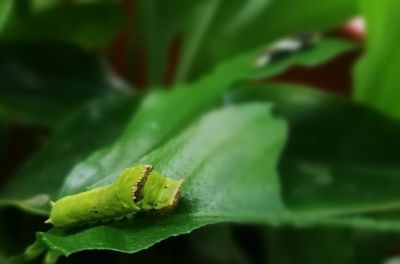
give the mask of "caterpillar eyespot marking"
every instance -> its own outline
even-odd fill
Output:
[[[176,206],[180,196],[180,190],[183,180],[175,180],[165,177],[153,169],[152,165],[139,165],[124,170],[120,176],[111,184],[76,194],[64,197],[55,202],[51,202],[52,207],[49,219],[44,223],[50,223],[57,227],[72,227],[88,223],[103,222],[112,219],[116,219],[128,217],[137,212],[152,212],[164,214],[172,211]]]

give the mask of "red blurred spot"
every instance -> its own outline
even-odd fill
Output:
[[[361,55],[361,50],[356,50],[342,54],[330,61],[321,65],[312,68],[301,66],[297,66],[290,69],[284,73],[274,78],[272,80],[302,84],[343,95],[350,96],[352,92],[352,88],[353,78],[352,74],[354,65]],[[365,32],[363,19],[359,18],[355,18],[341,27],[333,31],[327,33],[326,35],[336,37],[362,42],[364,39]]]
[[[355,63],[360,54],[360,50],[345,53],[339,56],[330,62],[314,67],[310,68],[302,66],[297,66],[290,69],[284,73],[272,79],[272,80],[289,83],[296,83],[311,86],[323,90],[329,91],[347,96],[351,95],[352,79],[352,70]]]
[[[164,78],[164,83],[166,86],[170,86],[174,80],[174,79],[179,61],[179,56],[181,51],[182,43],[182,38],[179,36],[172,41],[170,48],[169,55],[166,67],[166,70]]]
[[[353,19],[344,25],[341,29],[342,34],[346,37],[355,40],[359,41],[363,41],[365,37],[365,25],[364,20],[360,17]]]
[[[135,88],[142,88],[142,89],[146,87],[148,83],[148,77],[147,68],[148,68],[146,52],[146,47],[142,45],[137,51],[137,53],[133,55],[133,61],[130,63],[133,63],[132,75],[133,77],[131,80]]]
[[[111,45],[109,49],[110,62],[112,67],[117,74],[121,76],[126,76],[127,72],[127,65],[128,61],[127,61],[128,39],[128,31],[126,28],[116,39]]]

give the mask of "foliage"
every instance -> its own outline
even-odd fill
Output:
[[[0,188],[0,204],[2,208],[17,207],[41,222],[51,209],[49,202],[65,196],[108,184],[127,167],[139,164],[151,164],[166,177],[185,180],[176,211],[164,216],[136,215],[132,218],[86,225],[70,230],[31,225],[37,231],[35,243],[30,236],[21,246],[31,245],[21,254],[9,259],[11,264],[43,257],[45,263],[55,263],[60,256],[93,249],[133,253],[146,249],[163,240],[162,245],[172,245],[176,262],[187,262],[199,255],[207,262],[265,263],[376,263],[390,257],[384,250],[396,243],[394,238],[400,229],[398,214],[400,202],[398,191],[400,146],[397,95],[397,38],[396,17],[398,10],[396,0],[370,1],[265,0],[239,1],[206,0],[200,1],[126,1],[124,5],[116,1],[72,1],[68,5],[49,1],[27,0],[0,4],[0,145],[3,159],[7,161],[15,122],[24,128],[40,127],[51,134]],[[364,13],[368,28],[366,49],[354,75],[354,100],[302,85],[282,82],[281,74],[300,65],[307,68],[316,67],[359,47],[356,43],[326,35],[324,31],[339,26],[358,12]],[[287,53],[265,65],[257,65],[271,43],[291,34],[307,31],[321,31],[320,39],[308,47]],[[7,242],[10,238],[5,217],[0,226],[0,261],[16,253]],[[250,250],[235,234],[237,226],[228,223],[245,224],[255,231]],[[186,257],[171,237],[188,233],[191,246]],[[132,76],[141,72],[145,88],[139,89],[133,85]],[[126,63],[115,64],[114,46],[127,58]],[[210,245],[220,240],[218,252]],[[70,257],[83,261],[82,253]],[[292,254],[286,258],[284,250],[291,250]],[[313,239],[322,240],[317,245]],[[122,65],[123,71],[115,72]]]
[[[360,7],[365,17],[368,31],[368,36],[366,42],[366,46],[367,52],[357,67],[355,77],[355,98],[360,101],[372,105],[381,110],[395,117],[399,117],[400,111],[397,100],[399,77],[397,70],[400,64],[400,57],[397,44],[395,44],[400,36],[400,31],[398,27],[392,27],[396,22],[398,17],[397,11],[400,3],[396,1],[366,1],[360,1]]]

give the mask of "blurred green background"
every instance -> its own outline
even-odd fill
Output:
[[[0,7],[0,263],[184,263],[267,263],[275,264],[304,263],[400,263],[400,121],[400,45],[400,3],[396,0],[185,0],[2,0]],[[125,168],[139,164],[152,164],[156,170],[173,179],[184,179],[180,202],[170,215],[158,216],[139,213],[132,218],[85,225],[71,229],[54,228],[43,223],[51,210],[50,201],[111,183]],[[356,18],[364,23],[365,29],[356,28],[349,21]]]

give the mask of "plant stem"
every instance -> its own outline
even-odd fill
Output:
[[[46,250],[47,247],[41,240],[37,239],[34,243],[27,247],[27,249],[21,254],[10,258],[6,263],[9,264],[17,264],[26,263],[30,261],[35,259]]]
[[[186,43],[183,49],[182,57],[179,65],[175,79],[175,85],[183,82],[187,79],[187,75],[189,74],[200,45],[214,17],[219,5],[221,1],[219,0],[209,0],[201,9],[202,18],[196,20],[196,23],[192,27],[191,33],[188,34],[185,41]]]
[[[57,263],[57,261],[60,256],[61,255],[57,252],[50,250],[49,250],[45,256],[44,260],[43,261],[44,264],[53,264]]]

